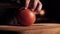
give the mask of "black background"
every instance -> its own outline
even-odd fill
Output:
[[[60,4],[59,0],[41,0],[41,1],[43,5],[43,9],[47,10],[46,11],[46,15],[45,16],[49,19],[51,20],[49,21],[55,21],[60,22],[60,8],[59,10],[60,5],[59,2]]]

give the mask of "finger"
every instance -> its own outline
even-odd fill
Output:
[[[40,0],[34,0],[34,4],[32,10],[33,12],[37,6],[37,5],[39,1]]]
[[[38,4],[39,2],[39,5],[37,9],[39,12],[42,8],[42,4],[39,0]]]
[[[26,0],[25,7],[25,9],[27,9],[29,5],[30,1],[31,0]]]
[[[39,4],[37,8],[37,14],[40,14],[40,12],[42,9],[42,4],[39,0],[38,4]]]

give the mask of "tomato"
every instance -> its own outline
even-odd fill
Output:
[[[25,26],[31,26],[33,23],[34,25],[34,23],[36,19],[34,12],[30,11],[32,10],[27,9],[19,11],[17,16],[18,22],[20,25]]]

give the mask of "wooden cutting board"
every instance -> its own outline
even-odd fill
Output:
[[[34,24],[31,26],[14,26],[4,25],[0,25],[0,30],[13,31],[20,32],[18,33],[25,34],[60,34],[60,24],[56,24],[46,23],[41,24],[43,23],[39,24]]]

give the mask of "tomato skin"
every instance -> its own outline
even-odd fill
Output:
[[[18,22],[20,25],[25,26],[31,26],[33,23],[34,25],[34,23],[36,19],[34,12],[30,11],[32,10],[26,9],[21,11],[20,11],[17,16]]]

